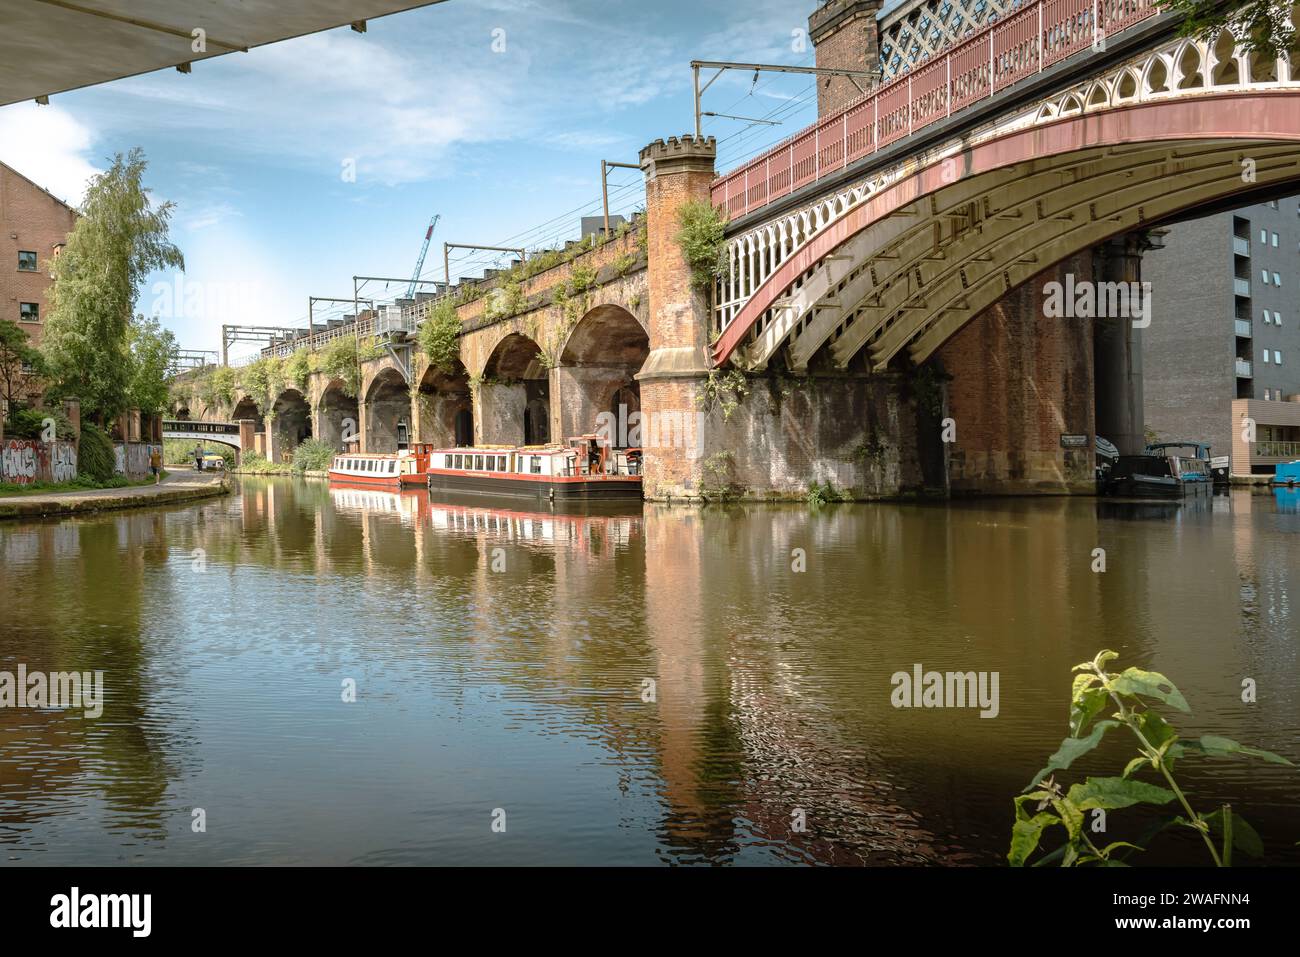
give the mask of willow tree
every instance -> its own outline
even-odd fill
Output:
[[[140,289],[151,272],[168,267],[184,269],[182,253],[170,242],[168,225],[174,206],[170,201],[153,207],[142,181],[148,163],[138,147],[124,156],[118,153],[109,169],[91,179],[76,225],[62,251],[49,265],[54,281],[49,292],[50,312],[45,324],[42,344],[58,394],[79,396],[88,415],[103,424],[122,412],[130,403],[135,365],[131,356],[132,320]]]

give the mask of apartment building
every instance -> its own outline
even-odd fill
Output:
[[[1277,463],[1300,457],[1300,198],[1292,197],[1173,224],[1164,240],[1164,249],[1147,252],[1142,263],[1142,278],[1151,283],[1152,323],[1142,336],[1146,425],[1163,441],[1187,439],[1211,442],[1213,455],[1231,454],[1233,474],[1270,474]],[[1243,417],[1254,423],[1254,442],[1250,442]]]
[[[76,214],[74,209],[14,169],[0,161],[0,318],[17,322],[34,344],[40,344],[43,320],[48,310],[47,293],[51,280],[48,262],[62,247],[75,224]]]

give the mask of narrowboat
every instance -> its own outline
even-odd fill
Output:
[[[590,434],[571,438],[566,445],[524,446],[486,446],[444,449],[431,452],[427,473],[429,490],[434,491],[465,491],[479,494],[548,500],[640,500],[642,496],[641,449],[615,449],[603,444],[598,436]]]
[[[1106,491],[1110,494],[1126,497],[1186,497],[1212,494],[1212,477],[1207,445],[1193,442],[1171,442],[1148,445],[1142,455],[1120,455],[1108,477]],[[1187,454],[1180,454],[1182,449],[1190,450]]]
[[[368,453],[346,452],[336,455],[328,472],[329,481],[333,485],[368,488],[379,488],[395,491],[405,488],[423,488],[427,483],[426,473],[433,448],[431,444],[420,443],[394,453]]]

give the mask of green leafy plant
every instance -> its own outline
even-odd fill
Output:
[[[240,375],[240,383],[264,416],[272,412],[275,400],[284,383],[283,360],[273,356],[263,356],[244,367]]]
[[[1106,665],[1119,656],[1115,651],[1101,651],[1093,660],[1075,665],[1069,716],[1070,733],[1021,795],[1014,799],[1015,814],[1008,859],[1013,866],[1024,866],[1038,847],[1046,828],[1060,826],[1066,831],[1067,843],[1041,858],[1036,866],[1060,861],[1061,865],[1125,866],[1126,858],[1143,847],[1120,840],[1099,848],[1090,838],[1084,812],[1100,809],[1106,811],[1140,804],[1165,805],[1176,800],[1184,812],[1153,829],[1151,837],[1168,826],[1188,827],[1200,835],[1215,866],[1230,866],[1234,849],[1259,857],[1264,849],[1257,833],[1226,804],[1208,815],[1197,812],[1174,777],[1174,766],[1185,757],[1246,756],[1289,766],[1291,761],[1267,751],[1245,746],[1225,737],[1207,734],[1196,739],[1183,739],[1152,705],[1154,701],[1183,712],[1191,711],[1183,695],[1165,675],[1132,667],[1118,674],[1107,672]],[[1126,727],[1137,742],[1137,752],[1118,777],[1089,777],[1066,790],[1054,778],[1055,772],[1067,770],[1074,761],[1096,748],[1108,731]],[[1157,772],[1167,787],[1136,779],[1143,771]],[[1109,718],[1095,720],[1112,705],[1116,710]]]
[[[527,304],[527,297],[523,292],[519,282],[513,277],[508,277],[505,282],[501,283],[491,294],[484,310],[485,319],[496,320],[512,317],[526,310]]]
[[[317,471],[327,471],[338,451],[332,444],[316,438],[307,438],[295,448],[293,458],[293,469],[298,472]]]
[[[704,460],[701,467],[702,473],[701,491],[706,499],[723,503],[730,502],[740,497],[744,492],[744,487],[734,480],[735,462],[733,452],[725,450],[714,453]]]
[[[84,421],[81,425],[81,431],[78,454],[78,472],[96,482],[106,482],[114,478],[116,459],[113,445],[108,435],[91,423]]]
[[[282,373],[286,384],[291,384],[301,391],[305,390],[311,374],[316,371],[317,359],[316,354],[304,347],[297,349],[283,361]]]
[[[330,341],[319,353],[319,370],[332,380],[337,379],[342,383],[344,394],[356,398],[360,387],[361,373],[357,342],[352,336],[341,336]]]
[[[728,421],[750,390],[747,377],[739,369],[731,369],[721,374],[715,369],[711,369],[696,398],[697,408],[707,412],[719,407],[722,413],[724,421]]]
[[[44,439],[45,423],[48,418],[53,421],[55,428],[55,438],[59,440],[69,440],[73,438],[73,431],[71,423],[61,410],[52,408],[41,409],[25,408],[12,411],[7,421],[6,434],[8,438]]]
[[[623,278],[635,265],[637,261],[637,257],[629,253],[626,253],[614,259],[611,265],[616,275]]]
[[[727,221],[708,201],[693,200],[682,204],[678,211],[679,231],[675,238],[691,270],[693,283],[700,289],[710,289],[714,281],[723,272],[725,232]]]
[[[0,399],[4,399],[12,409],[25,394],[32,390],[32,379],[44,375],[47,370],[43,354],[30,344],[27,333],[13,321],[0,318]]]
[[[418,336],[419,347],[438,371],[451,375],[460,356],[460,342],[461,324],[454,306],[450,300],[444,298],[434,306],[419,327]]]
[[[846,501],[849,497],[847,493],[836,490],[833,484],[829,480],[824,483],[811,483],[806,497],[808,504],[814,508],[819,508],[832,503]]]
[[[575,265],[566,284],[566,290],[570,296],[576,296],[594,287],[597,281],[597,272],[594,268],[583,265]]]
[[[1180,35],[1197,37],[1213,41],[1223,27],[1232,28],[1234,39],[1248,52],[1255,53],[1268,60],[1276,60],[1284,51],[1291,50],[1293,63],[1300,52],[1296,47],[1296,32],[1291,20],[1292,4],[1268,0],[1248,0],[1227,4],[1214,0],[1170,0],[1169,7],[1184,14],[1185,18],[1180,26]]]

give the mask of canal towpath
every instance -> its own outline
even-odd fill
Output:
[[[183,503],[228,493],[230,487],[222,472],[203,473],[171,467],[161,483],[106,489],[92,489],[0,497],[0,519],[32,519],[67,516],[112,510]]]

